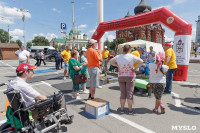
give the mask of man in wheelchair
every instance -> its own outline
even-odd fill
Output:
[[[59,94],[54,94],[54,95],[47,98],[46,96],[42,95],[30,86],[30,84],[26,83],[27,80],[32,78],[34,73],[33,69],[36,69],[36,67],[25,63],[23,63],[18,66],[16,70],[17,76],[15,79],[11,80],[7,90],[3,93],[6,94],[11,106],[7,108],[6,117],[7,115],[7,122],[11,122],[10,123],[15,130],[15,132],[27,132],[44,133],[48,131],[53,129],[57,129],[57,133],[58,132],[59,129],[61,124],[68,124],[72,123],[73,116],[68,116],[66,106],[65,99],[62,92],[57,93]],[[0,131],[2,133],[3,130],[2,125]],[[18,119],[18,124],[17,122]]]

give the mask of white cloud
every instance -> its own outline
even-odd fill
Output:
[[[89,34],[93,34],[94,33],[96,29],[91,29],[93,30],[89,30],[88,33]]]
[[[174,37],[168,37],[166,34],[165,37],[165,42],[173,42],[174,41]]]
[[[19,29],[14,29],[14,30],[9,32],[10,36],[12,36],[12,40],[17,40],[21,37],[23,36],[23,30]]]
[[[52,11],[60,13],[61,11],[55,8],[51,8]]]
[[[22,16],[25,15],[26,20],[27,18],[31,18],[31,14],[26,10],[21,10],[15,7],[12,7],[6,6],[6,4],[2,2],[0,2],[0,15],[1,21],[0,19],[0,24],[13,24],[15,19],[22,19]]]
[[[108,39],[110,42],[114,40],[113,39],[117,38],[112,34],[111,34],[108,32],[106,32],[103,37],[102,40],[102,42],[104,42]]]
[[[170,9],[173,9],[173,5],[174,6],[185,3],[186,2],[190,0],[175,0],[171,3],[173,4],[161,6],[153,8],[153,10],[156,9],[158,9],[162,7],[166,7]]]
[[[82,24],[78,26],[81,30],[82,29],[87,28],[88,25],[86,24]]]
[[[187,0],[174,0],[173,4],[176,5],[181,4],[187,2]]]
[[[58,38],[58,36],[53,33],[49,33],[45,34],[44,33],[40,33],[38,34],[34,34],[33,37],[39,36],[43,36],[44,37],[50,41],[53,39],[51,38]]]
[[[82,7],[79,9],[83,10],[87,8],[86,7]]]
[[[95,3],[87,2],[84,4],[89,5],[93,5]]]

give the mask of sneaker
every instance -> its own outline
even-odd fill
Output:
[[[128,114],[131,115],[134,113],[134,109],[130,110],[132,111],[128,111]]]
[[[117,110],[119,113],[124,114],[126,112],[123,110],[121,110],[120,106]]]
[[[89,90],[88,89],[84,89],[86,90],[82,91],[82,93],[87,94],[89,94]]]
[[[64,77],[63,80],[66,80],[66,77]]]
[[[98,86],[97,88],[102,89],[102,86]]]

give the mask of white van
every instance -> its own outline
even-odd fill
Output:
[[[51,46],[31,46],[30,51],[30,57],[34,57],[35,52],[37,51],[41,52],[43,49],[45,54],[46,54],[48,50],[55,50],[55,48]]]

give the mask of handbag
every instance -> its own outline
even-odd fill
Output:
[[[86,73],[83,73],[75,75],[74,80],[75,80],[75,84],[82,84],[87,82],[87,80]]]

